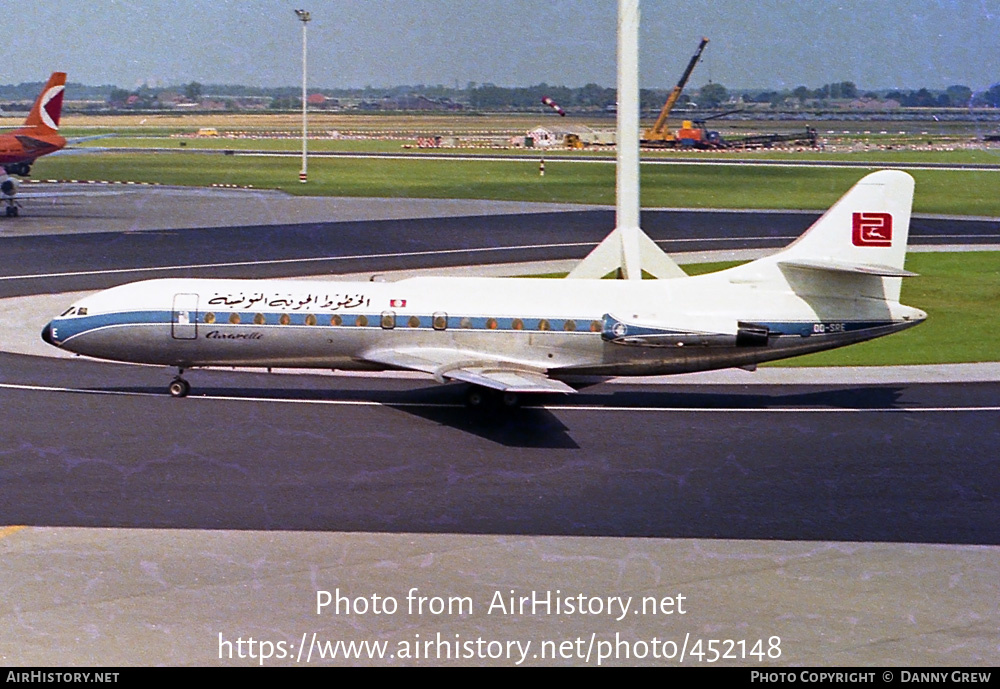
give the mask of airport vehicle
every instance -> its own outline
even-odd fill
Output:
[[[725,116],[732,113],[726,112],[696,120],[684,120],[681,128],[675,133],[674,146],[681,148],[694,148],[704,150],[769,148],[777,144],[786,143],[804,145],[815,147],[817,142],[817,131],[809,126],[803,132],[784,134],[760,134],[734,138],[723,137],[718,131],[708,130],[705,123],[709,120]]]
[[[656,280],[637,280],[423,277],[383,283],[366,282],[186,279],[162,279],[126,284],[81,299],[44,327],[43,340],[63,349],[98,358],[177,367],[178,375],[169,386],[170,394],[182,398],[190,390],[182,372],[193,367],[218,366],[328,368],[345,370],[404,369],[427,372],[440,382],[455,380],[473,384],[470,403],[482,403],[488,389],[500,392],[504,403],[516,405],[518,393],[575,392],[567,381],[574,376],[653,375],[732,367],[753,368],[759,363],[850,344],[900,331],[924,321],[926,313],[899,303],[901,278],[912,275],[903,269],[914,181],[903,171],[884,170],[867,175],[796,241],[775,255],[712,274]]]
[[[812,146],[816,145],[816,131],[808,127],[804,133],[780,134],[762,134],[736,138],[724,138],[716,131],[709,131],[704,122],[732,114],[737,111],[724,112],[695,120],[684,120],[680,129],[673,131],[667,128],[668,117],[681,94],[709,39],[703,37],[680,79],[668,96],[654,125],[644,132],[640,141],[642,146],[648,148],[692,148],[712,150],[723,149],[748,149],[769,147],[781,143],[795,143]]]
[[[689,62],[680,79],[668,96],[654,125],[644,132],[641,144],[648,147],[672,147],[676,145],[676,135],[666,128],[667,120],[669,115],[681,94],[709,39],[703,37],[696,51]]]

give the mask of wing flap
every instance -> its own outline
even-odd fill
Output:
[[[532,371],[509,368],[464,367],[449,370],[443,373],[444,377],[506,392],[521,393],[574,393],[577,391],[565,383],[548,377],[542,373]]]
[[[525,393],[576,393],[575,389],[565,383],[548,377],[544,370],[499,359],[484,359],[480,353],[446,349],[431,349],[409,350],[383,349],[365,353],[364,360],[392,367],[430,373],[437,381],[456,380],[506,392]]]

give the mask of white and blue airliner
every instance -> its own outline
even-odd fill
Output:
[[[179,376],[169,385],[170,395],[187,396],[186,369],[217,366],[374,370],[397,369],[423,371],[441,382],[454,380],[473,384],[471,402],[482,400],[484,390],[498,390],[511,405],[519,393],[575,392],[566,380],[578,376],[642,376],[734,367],[754,368],[759,363],[847,345],[901,331],[925,320],[925,312],[899,303],[902,278],[912,275],[904,267],[914,182],[906,172],[887,170],[868,174],[796,241],[772,256],[707,275],[654,280],[421,277],[392,282],[355,282],[211,279],[157,279],[121,285],[81,299],[51,321],[42,331],[43,340],[62,349],[102,359],[177,367]]]

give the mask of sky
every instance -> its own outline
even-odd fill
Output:
[[[68,71],[71,82],[132,88],[145,83],[164,85],[198,82],[292,87],[301,83],[302,26],[292,10],[309,9],[313,19],[308,25],[309,86],[321,88],[486,83],[504,86],[615,84],[616,0],[49,0],[37,3],[11,3],[4,13],[3,83],[42,82],[52,70]],[[817,87],[833,82],[852,81],[861,89],[968,86],[977,91],[1000,82],[1000,0],[645,0],[641,2],[640,83],[643,88],[672,88],[703,36],[711,39],[689,83],[694,88],[712,81],[731,89]]]

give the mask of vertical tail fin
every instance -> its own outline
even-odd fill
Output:
[[[781,252],[782,261],[801,259],[825,260],[854,265],[873,265],[889,267],[899,270],[903,268],[907,247],[909,225],[915,180],[908,174],[897,170],[882,170],[868,175],[856,184],[798,239]]]
[[[901,278],[912,275],[904,269],[915,180],[909,174],[896,170],[884,170],[869,174],[857,183],[802,235],[785,249],[771,256],[724,271],[731,281],[749,282],[791,290],[800,295],[873,298],[894,302],[899,301]]]
[[[41,134],[52,134],[58,131],[66,79],[66,74],[61,72],[53,72],[35,103],[27,118],[21,131],[31,131]]]

